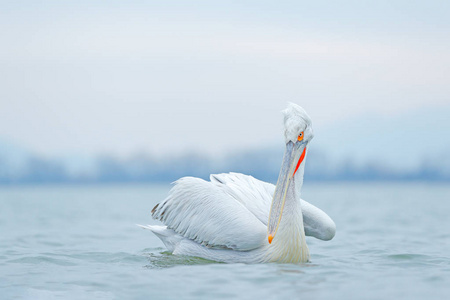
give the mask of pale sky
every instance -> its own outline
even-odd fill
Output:
[[[80,153],[84,154],[107,153],[126,156],[139,152],[162,154],[195,151],[220,154],[232,150],[270,145],[282,141],[281,112],[288,101],[301,105],[308,111],[316,128],[330,128],[337,122],[369,113],[397,117],[417,109],[450,106],[450,1],[219,1],[126,1],[45,1],[45,5],[34,1],[0,1],[0,138],[8,139],[43,154]]]

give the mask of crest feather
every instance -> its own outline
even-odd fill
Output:
[[[285,139],[287,144],[290,140],[291,141],[295,142],[300,132],[304,131],[311,126],[311,120],[309,116],[303,108],[296,104],[289,102],[288,107],[282,111],[284,117]]]

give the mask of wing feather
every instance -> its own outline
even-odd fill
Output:
[[[210,177],[211,182],[222,189],[228,194],[241,203],[261,221],[265,225],[267,225],[272,199],[275,189],[275,185],[258,180],[251,176],[238,173],[224,173],[220,174],[212,174]]]
[[[238,173],[211,174],[209,183],[199,178],[185,177],[176,181],[167,198],[152,209],[152,217],[161,221],[169,228],[183,236],[211,248],[226,248],[243,251],[254,249],[264,245],[267,241],[267,224],[269,217],[271,201],[275,190],[275,185],[258,180],[251,176]],[[324,240],[328,240],[334,237],[335,231],[335,224],[329,216],[317,207],[301,199],[302,212],[306,235],[315,237]]]
[[[153,218],[160,220],[169,228],[181,235],[209,247],[222,248],[244,251],[255,249],[263,245],[266,240],[266,226],[240,201],[228,193],[221,186],[194,177],[185,177],[176,181],[167,198],[152,210]]]
[[[256,179],[251,176],[238,173],[231,173],[227,174],[217,174],[211,175],[211,182],[217,185],[240,202],[262,222],[266,227],[268,222],[270,211],[270,207],[275,189],[275,185]],[[325,212],[301,198],[301,203],[305,234],[323,240],[329,240],[333,238],[336,230],[336,226],[331,218]]]

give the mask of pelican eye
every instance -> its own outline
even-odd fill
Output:
[[[300,141],[302,141],[304,137],[304,132],[301,132],[298,136],[297,140]]]

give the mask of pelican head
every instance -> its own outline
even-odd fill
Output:
[[[310,118],[303,108],[290,102],[288,106],[283,112],[284,116],[284,132],[286,148],[273,199],[268,224],[268,239],[270,244],[275,237],[282,219],[285,203],[289,202],[289,209],[300,209],[300,214],[296,213],[296,218],[301,218],[300,198],[300,191],[303,181],[304,168],[307,149],[309,143],[313,137],[313,132]],[[304,237],[303,219],[295,221],[301,226],[301,231]]]
[[[283,111],[284,117],[284,131],[286,145],[290,142],[294,143],[301,142],[305,144],[309,143],[314,136],[312,128],[311,120],[309,116],[303,108],[293,103],[289,103],[287,108]],[[304,136],[300,137],[301,133]]]

